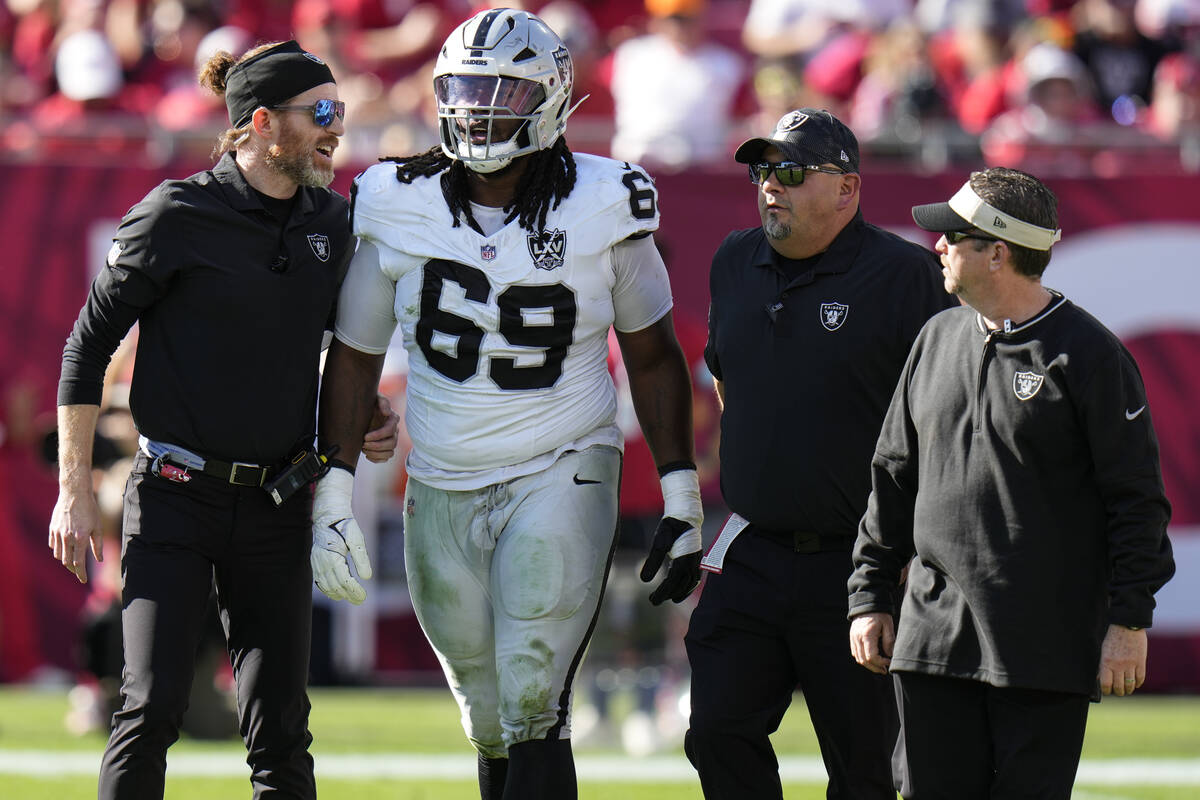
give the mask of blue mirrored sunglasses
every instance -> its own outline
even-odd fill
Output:
[[[335,101],[327,99],[317,100],[313,105],[298,106],[290,105],[283,105],[271,107],[272,110],[289,111],[303,111],[312,113],[314,123],[320,127],[327,127],[332,124],[335,117],[340,120],[345,120],[345,103],[341,101]]]

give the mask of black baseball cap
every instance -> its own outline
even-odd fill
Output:
[[[848,127],[827,110],[810,108],[801,108],[783,115],[769,136],[753,138],[742,143],[735,152],[735,161],[742,163],[753,163],[761,160],[762,154],[768,146],[777,146],[787,159],[798,163],[818,165],[831,162],[849,173],[857,173],[859,169],[859,151],[857,139]]]

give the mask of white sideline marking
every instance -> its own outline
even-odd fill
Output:
[[[352,779],[404,778],[409,779],[475,779],[477,762],[470,755],[396,753],[364,755],[321,755],[314,754],[318,777]],[[1123,759],[1081,762],[1076,783],[1086,786],[1113,786],[1130,784],[1200,786],[1200,759]],[[649,781],[687,783],[697,780],[692,767],[682,755],[636,758],[618,755],[606,756],[576,755],[576,770],[580,780],[630,783]],[[101,753],[36,750],[0,750],[0,774],[46,777],[98,774]],[[168,773],[173,776],[210,777],[241,777],[249,771],[240,753],[187,753],[168,756]],[[780,774],[783,781],[821,783],[827,777],[820,757],[780,757]]]

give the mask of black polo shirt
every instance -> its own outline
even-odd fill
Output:
[[[870,491],[870,462],[883,419],[912,343],[927,318],[958,302],[943,290],[938,258],[926,249],[863,221],[860,211],[819,258],[789,263],[773,251],[760,227],[732,232],[714,255],[710,276],[711,303],[706,361],[714,376],[723,383],[725,405],[721,420],[721,487],[728,507],[754,524],[773,530],[801,530],[854,537]],[[787,277],[788,267],[802,267],[793,279]]]
[[[277,462],[314,437],[319,358],[324,330],[331,325],[337,293],[352,253],[347,200],[326,188],[301,187],[285,225],[270,215],[238,169],[233,154],[226,154],[212,170],[159,185],[127,213],[65,347],[58,404],[100,404],[103,373],[116,347],[135,321],[140,325],[130,404],[137,430],[152,439],[177,444],[209,457],[258,463]]]

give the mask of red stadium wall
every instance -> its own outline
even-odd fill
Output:
[[[56,491],[55,474],[39,459],[39,435],[52,425],[61,348],[105,252],[115,222],[159,180],[188,174],[202,167],[193,165],[166,170],[4,165],[0,215],[5,253],[0,292],[0,421],[5,429],[0,452],[0,681],[26,678],[42,663],[72,669],[79,615],[87,590],[51,559],[44,541]],[[1200,229],[1200,176],[1051,180],[1059,199],[1064,238],[1045,277],[1123,336],[1143,371],[1160,440],[1168,494],[1174,507],[1171,532],[1181,569],[1160,597],[1160,612],[1151,642],[1150,686],[1159,689],[1200,689],[1200,422],[1191,407],[1200,393]],[[659,239],[666,247],[677,303],[676,315],[699,327],[706,319],[708,266],[712,252],[729,229],[757,225],[753,188],[740,173],[691,173],[658,178],[663,220]],[[932,240],[912,227],[910,205],[944,199],[960,186],[965,175],[874,174],[867,166],[863,206],[867,219],[931,245]],[[354,170],[343,168],[335,187],[345,192]]]

